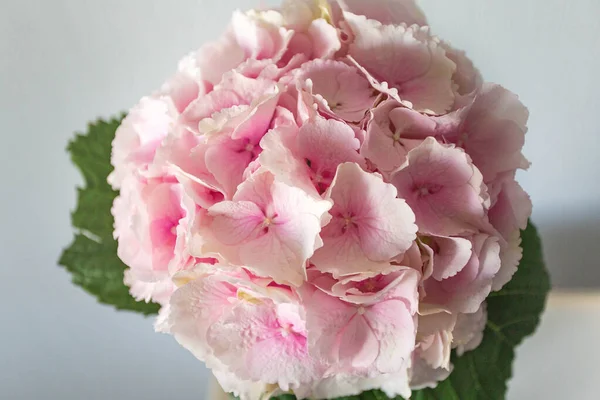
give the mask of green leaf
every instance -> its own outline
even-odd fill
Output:
[[[95,296],[100,302],[112,305],[119,309],[135,311],[148,315],[157,313],[159,308],[158,304],[138,302],[129,294],[129,290],[123,281],[125,266],[117,256],[117,245],[112,236],[114,221],[110,210],[114,199],[118,194],[107,182],[107,178],[113,168],[110,163],[111,145],[123,116],[106,121],[99,120],[89,126],[86,134],[77,134],[69,144],[68,150],[74,163],[82,173],[86,186],[78,189],[78,201],[76,210],[72,214],[72,224],[78,232],[73,242],[63,253],[58,262],[72,274],[73,282]]]
[[[488,321],[484,334],[483,342],[476,350],[466,353],[461,357],[453,356],[454,370],[448,379],[441,383],[434,389],[427,389],[413,392],[411,399],[416,400],[501,400],[505,399],[508,381],[512,374],[512,365],[515,349],[525,338],[533,333],[537,327],[546,302],[546,298],[550,288],[550,280],[542,258],[541,242],[535,226],[529,222],[527,229],[522,232],[523,257],[518,270],[511,281],[500,291],[492,293],[487,300],[488,312]],[[349,400],[388,400],[387,396],[379,391],[369,391],[358,396],[342,398]]]

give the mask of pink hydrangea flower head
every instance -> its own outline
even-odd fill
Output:
[[[222,37],[185,56],[161,88],[133,107],[115,134],[111,159],[114,169],[108,181],[119,192],[112,209],[119,256],[128,267],[124,279],[135,299],[156,302],[162,306],[154,328],[169,334],[211,368],[224,389],[244,400],[252,400],[292,392],[297,398],[337,398],[379,388],[390,397],[411,397],[411,390],[434,386],[452,372],[451,350],[458,356],[480,345],[487,320],[486,298],[511,280],[522,258],[521,235],[531,213],[531,200],[515,179],[516,171],[530,166],[522,153],[528,112],[515,95],[498,85],[486,83],[467,55],[436,37],[414,0],[285,0],[280,8],[236,12]]]

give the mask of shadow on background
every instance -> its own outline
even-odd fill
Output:
[[[556,217],[544,218],[534,217],[534,221],[537,225],[543,241],[545,259],[551,275],[552,283],[554,288],[600,288],[600,258],[598,254],[600,247],[600,209],[593,212],[586,211],[586,218],[575,219],[571,217],[567,219],[560,219],[566,214],[556,213]]]

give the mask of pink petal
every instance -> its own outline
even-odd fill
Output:
[[[189,350],[200,360],[204,360],[210,351],[207,342],[207,330],[231,305],[231,299],[235,299],[237,295],[237,288],[227,282],[224,277],[204,274],[199,278],[175,291],[170,300],[170,313],[167,318],[170,331],[181,345]]]
[[[194,261],[186,249],[186,228],[191,215],[188,200],[181,185],[176,182],[140,181],[134,176],[130,176],[125,181],[126,185],[115,202],[112,211],[115,217],[115,237],[118,241],[117,254],[130,269],[126,274],[125,281],[134,297],[140,300],[150,301],[150,300],[164,305],[175,288],[170,279],[170,271],[176,271],[186,267]]]
[[[511,177],[509,177],[500,184],[501,190],[497,198],[495,203],[489,212],[489,217],[492,224],[503,236],[507,240],[512,236],[515,230],[524,230],[527,226],[528,220],[532,212],[532,203],[530,197],[516,181]]]
[[[452,341],[453,337],[452,333],[456,323],[456,315],[442,311],[431,314],[420,315],[418,323],[418,352],[420,357],[433,369],[441,368],[450,369],[450,357]]]
[[[424,14],[419,8],[414,0],[372,0],[368,2],[360,0],[340,0],[339,2],[343,10],[358,15],[363,15],[370,19],[376,20],[384,24],[402,24],[411,25],[415,24],[423,26],[428,25]]]
[[[466,239],[458,237],[447,237],[431,236],[427,238],[430,246],[433,248],[433,269],[432,274],[433,278],[439,281],[452,277],[459,273],[467,264],[471,257],[472,249],[472,245],[470,241]]]
[[[171,98],[179,113],[183,112],[189,105],[193,101],[201,95],[205,95],[213,87],[209,84],[203,82],[200,69],[197,64],[194,56],[191,54],[186,56],[179,62],[178,69],[175,75],[170,78],[161,88],[161,92]]]
[[[439,368],[435,369],[428,365],[428,363],[422,358],[416,355],[411,366],[411,372],[410,387],[414,390],[419,390],[427,388],[435,388],[439,382],[446,380],[452,371],[451,369]]]
[[[323,230],[322,234],[324,246],[316,250],[315,255],[311,258],[311,262],[320,270],[324,272],[329,272],[338,277],[358,273],[378,273],[390,269],[389,263],[372,261],[367,258],[362,250],[356,237],[350,234],[340,235],[341,227],[335,229],[335,225],[339,226],[342,225],[334,220],[327,226]]]
[[[392,373],[401,371],[406,364],[410,359],[410,354],[414,348],[415,334],[416,329],[412,315],[406,307],[406,303],[400,300],[392,299],[377,304],[369,308],[365,316],[380,343],[380,351],[375,366],[380,373]]]
[[[449,146],[442,145],[430,136],[419,146],[409,152],[405,165],[393,174],[391,181],[398,189],[399,196],[405,199],[415,213],[420,232],[446,236],[476,231],[489,225],[485,217],[486,193],[481,174],[462,150]]]
[[[506,242],[501,245],[500,253],[501,267],[494,279],[493,278],[492,291],[498,291],[512,279],[518,268],[523,255],[523,250],[521,246],[522,241],[519,230],[515,230],[506,240]]]
[[[406,156],[410,148],[407,144],[406,139],[423,139],[435,132],[436,125],[434,121],[423,115],[402,106],[394,100],[389,100],[377,106],[371,113],[371,118],[367,126],[367,134],[365,142],[361,148],[361,154],[374,163],[380,171],[390,172],[401,166],[406,160]]]
[[[205,155],[206,147],[201,138],[193,134],[186,129],[181,129],[166,138],[156,154],[154,162],[149,171],[150,175],[159,176],[166,173],[174,176],[182,184],[187,195],[191,197],[195,203],[204,208],[208,208],[217,202],[223,200],[223,191],[212,174],[208,170],[205,163]]]
[[[233,89],[221,88],[211,92],[205,96],[199,98],[191,103],[182,114],[180,119],[182,124],[186,125],[193,130],[197,130],[198,123],[203,119],[208,117],[217,112],[237,105],[244,104],[244,100]]]
[[[392,87],[396,88],[401,99],[409,101],[417,111],[435,114],[442,114],[449,110],[454,102],[454,96],[452,84],[452,78],[457,66],[445,56],[445,52],[438,42],[430,33],[428,27],[423,27],[400,25],[384,25],[379,22],[349,13],[344,13],[345,19],[349,24],[355,36],[349,50],[349,55],[361,65],[380,82],[386,82]]]
[[[251,104],[249,111],[242,122],[236,127],[231,135],[232,139],[247,139],[253,142],[258,143],[270,127],[279,98],[279,90],[274,93],[269,93],[261,97]]]
[[[308,355],[305,337],[301,334],[281,325],[274,305],[269,299],[257,304],[251,304],[247,302],[241,302],[235,306],[230,314],[210,327],[208,331],[208,342],[214,351],[216,356],[224,362],[240,378],[260,381],[271,384],[277,384],[285,390],[313,380],[316,372],[316,364]],[[244,336],[238,333],[245,332]]]
[[[165,96],[160,97],[144,97],[139,104],[132,108],[117,130],[113,144],[111,158],[111,163],[115,168],[108,178],[109,183],[116,189],[120,188],[124,179],[136,169],[145,171],[153,160],[162,140],[172,131],[174,121],[177,117],[177,112],[171,100]]]
[[[445,312],[430,312],[427,310],[420,310],[420,314],[418,321],[419,322],[418,331],[419,335],[428,336],[435,334],[441,330],[447,331],[451,331],[454,329],[456,322],[456,315]]]
[[[323,248],[317,251],[312,261],[320,270],[342,275],[374,271],[385,266],[375,264],[389,262],[392,258],[408,250],[416,237],[416,227],[414,223],[414,214],[403,200],[395,198],[397,193],[393,186],[384,182],[379,176],[365,172],[355,163],[344,163],[339,166],[334,182],[329,194],[334,203],[332,210],[333,220],[324,230],[322,236],[325,244]]]
[[[179,179],[184,180],[188,180],[196,184],[204,186],[214,193],[216,197],[222,197],[224,191],[221,185],[217,181],[213,174],[208,169],[206,162],[206,153],[210,147],[201,139],[187,130],[183,130],[180,137],[170,136],[166,141],[161,151],[157,156],[168,166],[169,172]]]
[[[209,209],[209,219],[200,225],[200,236],[205,240],[200,250],[205,255],[216,254],[234,264],[246,266],[260,275],[272,277],[278,283],[300,286],[305,279],[305,267],[307,259],[313,255],[315,249],[321,246],[319,235],[323,219],[331,205],[329,201],[320,200],[310,196],[300,189],[275,181],[273,175],[264,171],[254,175],[242,184],[231,202],[220,203]]]
[[[237,245],[256,238],[261,233],[261,229],[265,216],[259,207],[254,203],[247,201],[234,202],[230,201],[225,201],[216,204],[209,209],[209,214],[212,218],[212,228],[215,238],[226,245]]]
[[[308,29],[308,33],[312,40],[313,47],[312,52],[312,57],[316,59],[323,59],[332,58],[341,47],[341,45],[336,28],[323,19],[319,18],[312,21]]]
[[[296,157],[306,162],[312,172],[312,179],[315,186],[325,189],[332,181],[339,164],[345,162],[354,162],[362,165],[364,161],[358,153],[360,143],[355,137],[354,131],[346,124],[338,121],[316,118],[315,120],[303,125],[297,135],[297,152]]]
[[[260,145],[263,150],[259,156],[258,160],[261,165],[272,173],[281,182],[301,188],[308,193],[318,198],[319,194],[313,183],[311,177],[311,171],[306,162],[296,157],[292,150],[297,133],[298,128],[294,127],[278,127],[268,132],[261,141]]]
[[[367,368],[371,366],[376,359],[379,353],[379,343],[368,323],[363,316],[356,314],[349,322],[341,332],[339,356],[338,362],[343,365],[350,365],[354,368]]]
[[[249,201],[255,203],[265,213],[267,209],[272,203],[272,188],[275,181],[273,174],[269,173],[259,173],[252,176],[241,185],[233,198],[233,201]]]
[[[187,126],[194,132],[198,131],[198,123],[204,119],[211,117],[216,113],[229,108],[242,105],[250,105],[254,100],[274,91],[275,85],[273,81],[269,79],[259,78],[250,78],[245,76],[239,72],[234,70],[224,75],[222,81],[215,87],[213,91],[204,96],[202,96],[189,105],[189,106],[181,116],[180,121]]]
[[[409,311],[410,315],[414,315],[417,311],[419,304],[419,296],[418,287],[420,279],[420,275],[416,270],[409,268],[401,269],[401,274],[400,279],[396,279],[385,296],[386,299],[394,299],[402,301]]]
[[[331,287],[330,292],[339,297],[345,301],[357,304],[366,304],[370,305],[391,297],[398,297],[404,299],[411,312],[415,312],[418,300],[418,294],[414,291],[417,286],[418,277],[414,270],[406,267],[391,266],[391,270],[375,276],[354,275],[339,281]],[[318,280],[312,283],[324,290],[323,285],[323,280]]]
[[[244,51],[247,58],[251,58],[259,60],[264,59],[273,59],[275,63],[284,53],[293,32],[280,27],[268,20],[268,13],[276,13],[273,11],[266,11],[264,15],[259,12],[252,11],[245,14],[237,10],[233,16],[232,23],[233,31],[237,41]]]
[[[313,93],[322,97],[327,111],[347,121],[360,121],[368,110],[372,107],[375,100],[370,84],[356,69],[342,62],[327,60],[316,60],[304,64],[300,70],[296,71],[295,78],[304,81],[310,78],[312,85]]]
[[[307,288],[301,293],[307,312],[307,329],[309,333],[317,331],[320,335],[309,340],[309,352],[333,364],[334,371],[338,370],[348,372],[356,370],[366,373],[393,373],[402,371],[415,345],[415,327],[413,317],[416,307],[418,277],[415,271],[406,272],[405,278],[390,291],[382,301],[369,306],[351,304],[335,298],[322,291]],[[414,302],[415,306],[409,305]]]
[[[421,342],[420,357],[431,367],[435,369],[441,368],[446,369],[450,369],[450,361],[451,349],[452,333],[449,331],[441,331],[428,337],[425,341]]]
[[[456,64],[457,68],[453,77],[453,81],[457,87],[456,90],[458,104],[455,104],[455,107],[465,104],[464,102],[468,102],[471,97],[480,90],[483,84],[483,79],[480,73],[475,67],[470,59],[466,55],[464,51],[458,50],[446,43],[442,42],[447,57]]]
[[[435,304],[451,312],[458,312],[469,313],[476,312],[491,290],[493,280],[500,268],[500,246],[497,238],[482,234],[470,238],[473,244],[473,255],[465,267],[456,276],[440,281],[431,278],[425,282],[426,297],[423,301],[429,304]]]
[[[531,200],[527,194],[515,180],[512,176],[508,176],[495,185],[500,188],[500,192],[497,196],[496,201],[489,213],[490,222],[502,235],[505,240],[501,245],[501,250],[500,254],[501,262],[501,268],[494,280],[493,287],[494,291],[500,290],[512,277],[517,270],[520,261],[522,257],[520,231],[526,228],[528,220],[531,215],[532,209],[532,205]]]
[[[357,308],[334,297],[330,296],[319,290],[313,289],[314,290],[306,289],[302,295],[303,301],[307,310],[307,330],[309,334],[309,352],[315,356],[331,364],[338,363],[341,344],[339,338],[340,333],[348,323],[356,314]],[[311,332],[318,332],[318,334],[311,335]]]
[[[216,41],[211,43],[204,44],[198,51],[191,54],[197,64],[202,81],[208,82],[213,86],[217,84],[221,81],[223,74],[238,66],[244,59],[244,55],[242,50],[236,40],[230,28],[229,30]],[[216,64],[214,60],[220,60]]]
[[[518,168],[525,169],[530,165],[521,152],[525,140],[526,126],[529,114],[527,110],[514,94],[499,85],[485,84],[473,103],[465,108],[462,124],[452,133],[444,135],[446,138],[464,148],[481,171],[486,183],[493,181],[500,175],[507,172],[512,173]]]
[[[462,356],[465,352],[473,350],[479,346],[483,338],[483,334],[487,321],[487,311],[486,304],[485,301],[475,313],[465,314],[459,314],[457,318],[456,326],[453,332],[453,346],[456,350],[458,356]]]
[[[257,145],[245,140],[234,140],[227,137],[224,137],[209,147],[206,151],[206,156],[205,160],[208,171],[214,176],[220,186],[223,187],[225,193],[228,198],[232,198],[236,192],[237,188],[243,181],[244,171],[248,166],[256,157]]]

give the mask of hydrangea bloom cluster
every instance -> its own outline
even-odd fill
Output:
[[[119,256],[129,267],[125,279],[134,297],[163,305],[155,327],[170,334],[212,369],[224,388],[244,399],[256,399],[267,392],[292,391],[300,398],[335,398],[379,387],[390,396],[410,396],[411,389],[433,386],[451,373],[450,350],[460,354],[478,347],[486,321],[485,298],[511,280],[521,257],[520,234],[532,210],[528,196],[515,181],[516,170],[529,167],[521,152],[528,112],[515,95],[498,85],[485,83],[465,55],[433,35],[424,17],[412,0],[287,0],[280,9],[236,12],[224,36],[183,58],[174,77],[132,109],[117,132],[113,147],[111,185],[121,192],[113,207]]]

